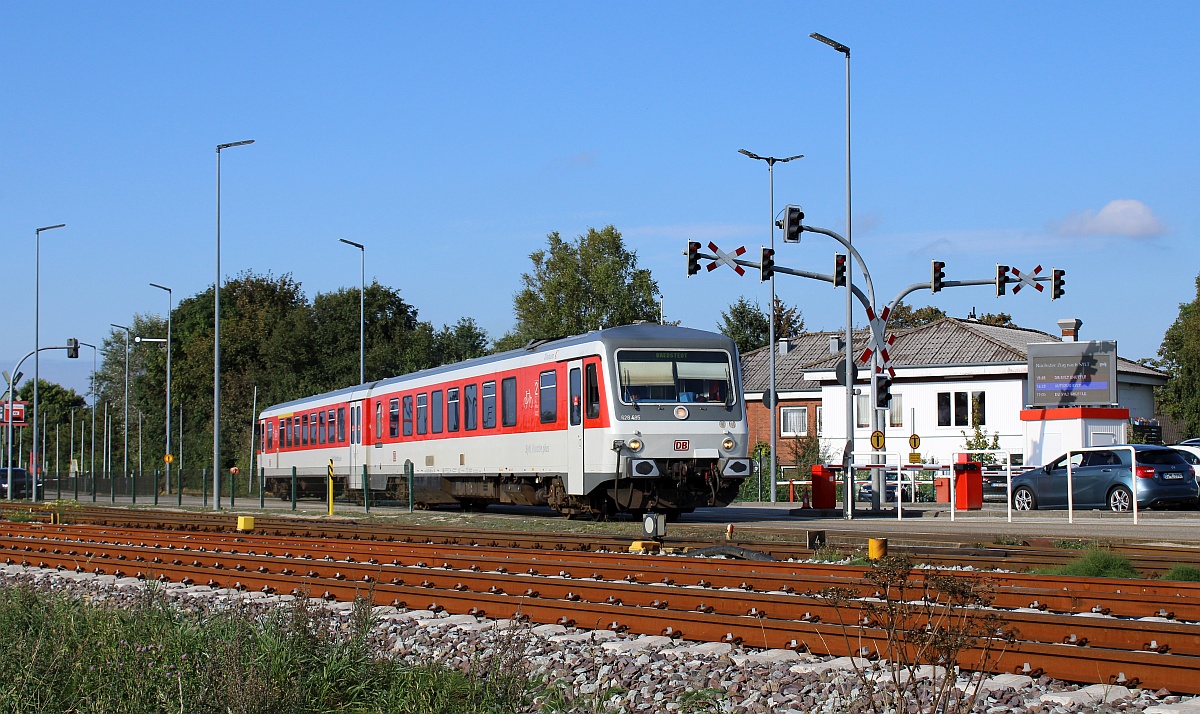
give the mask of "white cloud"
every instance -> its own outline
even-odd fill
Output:
[[[1151,238],[1159,236],[1166,232],[1166,227],[1146,204],[1134,199],[1118,199],[1109,202],[1098,212],[1089,210],[1072,214],[1057,226],[1057,233],[1066,236],[1118,236],[1132,238]]]

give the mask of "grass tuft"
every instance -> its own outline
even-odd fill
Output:
[[[1163,580],[1189,582],[1200,582],[1200,568],[1190,565],[1179,564],[1172,567],[1172,568],[1158,577]]]
[[[1093,577],[1138,579],[1143,576],[1134,568],[1130,560],[1125,556],[1102,549],[1093,547],[1086,550],[1081,557],[1060,567],[1045,570],[1046,573],[1076,577]]]

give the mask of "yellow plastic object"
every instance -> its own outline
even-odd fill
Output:
[[[872,538],[868,540],[868,556],[870,560],[877,560],[887,556],[888,542],[886,538]]]
[[[629,548],[629,552],[657,552],[660,550],[661,546],[657,541],[642,541],[640,540],[632,542]]]
[[[254,517],[242,516],[237,517],[237,530],[242,531],[252,531],[254,528]]]

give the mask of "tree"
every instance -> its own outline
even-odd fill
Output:
[[[901,300],[891,312],[888,322],[890,328],[895,329],[918,327],[937,321],[946,317],[946,313],[941,309],[931,306],[915,309]]]
[[[1187,435],[1200,434],[1200,275],[1196,279],[1196,297],[1192,302],[1180,304],[1178,317],[1167,330],[1158,351],[1159,359],[1158,366],[1168,373],[1168,382],[1157,391],[1158,403],[1163,412],[1181,422]]]
[[[534,270],[522,275],[522,288],[514,297],[514,311],[517,322],[513,330],[496,343],[498,347],[518,346],[533,339],[548,339],[584,333],[590,330],[629,324],[639,320],[658,321],[658,305],[654,297],[660,292],[649,270],[637,268],[637,253],[626,249],[620,233],[610,224],[599,231],[592,228],[572,242],[564,241],[556,231],[547,236],[548,246],[530,254]]]
[[[38,381],[39,419],[44,419],[52,440],[54,424],[70,424],[70,411],[86,407],[85,398],[73,390],[43,379]],[[33,418],[33,381],[29,380],[16,389],[16,400],[30,402],[26,413],[26,419],[31,422]]]
[[[435,349],[439,364],[449,364],[463,361],[488,354],[488,340],[486,332],[471,318],[460,318],[453,326],[444,325],[435,336]]]
[[[978,320],[981,324],[1003,327],[1017,327],[1010,314],[1001,312],[1002,313],[987,313],[979,317]]]
[[[743,354],[766,345],[769,340],[769,331],[770,327],[767,314],[755,303],[751,303],[743,296],[721,313],[722,321],[717,323],[719,331],[735,341],[739,352]],[[789,307],[776,296],[775,301],[775,333],[777,339],[797,337],[804,328],[804,322],[800,310],[796,307]]]

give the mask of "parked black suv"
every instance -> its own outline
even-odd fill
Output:
[[[29,475],[26,469],[14,467],[12,470],[12,478],[13,498],[26,498],[30,497],[30,480]],[[8,467],[0,467],[0,499],[7,499],[9,495]]]

